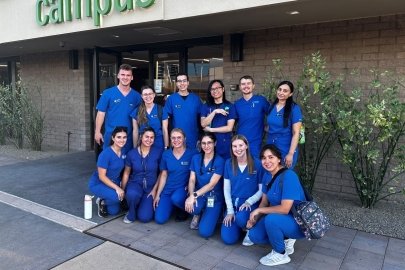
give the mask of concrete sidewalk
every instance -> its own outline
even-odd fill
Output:
[[[176,268],[199,269],[270,269],[259,264],[260,257],[270,252],[271,246],[260,246],[244,247],[240,245],[226,246],[221,242],[218,231],[211,239],[204,239],[198,236],[198,232],[190,230],[187,222],[179,223],[172,221],[164,225],[158,225],[153,222],[146,224],[136,222],[132,224],[123,224],[121,215],[104,219],[97,217],[94,203],[93,219],[89,221],[83,219],[83,195],[88,193],[87,182],[95,166],[94,152],[80,152],[52,158],[34,161],[24,161],[11,159],[0,155],[0,215],[0,269],[11,269],[90,269],[172,269]],[[405,269],[405,240],[370,234],[340,227],[333,227],[323,239],[315,241],[297,241],[291,263],[271,269]]]

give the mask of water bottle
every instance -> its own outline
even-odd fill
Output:
[[[299,144],[304,144],[305,142],[305,126],[302,124],[300,128],[299,135]]]
[[[84,197],[84,218],[87,219],[91,219],[92,217],[92,200],[93,196],[89,195],[86,194]]]

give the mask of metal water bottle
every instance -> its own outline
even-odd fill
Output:
[[[86,194],[84,197],[84,218],[87,219],[91,219],[92,217],[92,200],[93,196],[89,195]]]

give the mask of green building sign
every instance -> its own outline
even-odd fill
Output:
[[[88,17],[92,17],[95,26],[100,26],[102,16],[108,15],[113,10],[120,12],[131,11],[136,7],[141,8],[148,8],[154,4],[155,0],[37,0],[36,5],[36,21],[40,26],[44,26],[50,23],[55,24],[71,21],[74,19],[81,20],[84,16]]]

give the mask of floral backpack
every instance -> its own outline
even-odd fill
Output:
[[[310,194],[300,180],[301,185],[303,189],[306,199],[306,201],[302,201],[297,203],[292,206],[291,211],[295,219],[301,230],[305,236],[308,240],[315,239],[319,239],[323,237],[330,227],[330,220],[313,199],[312,195]],[[284,179],[284,173],[282,173],[280,181],[280,186],[282,187]]]

